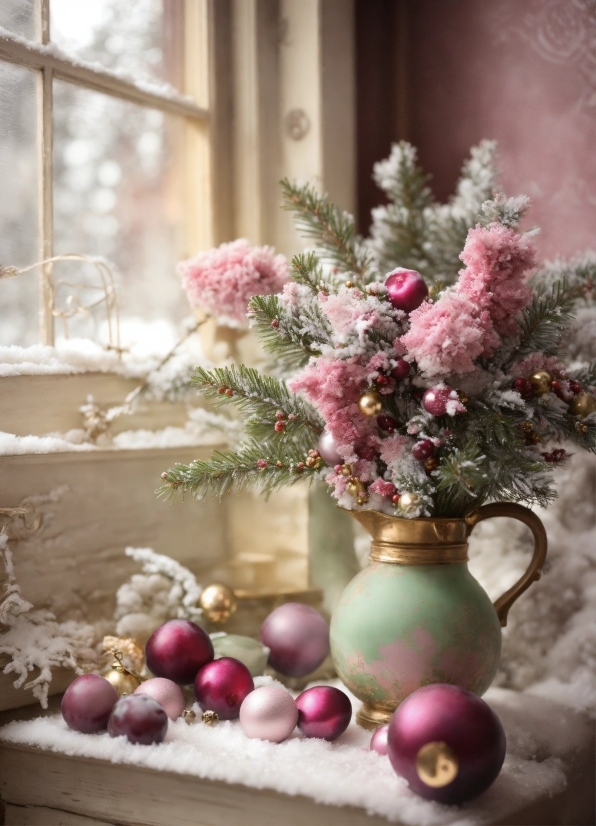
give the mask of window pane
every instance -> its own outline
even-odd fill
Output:
[[[165,318],[175,322],[190,314],[174,267],[183,253],[183,211],[178,160],[182,156],[179,143],[182,139],[183,120],[65,83],[56,82],[54,100],[54,214],[56,254],[72,252],[104,256],[116,264],[120,272],[119,291],[122,316],[150,319]],[[59,264],[61,276],[71,268],[80,278],[81,266]],[[92,335],[92,331],[79,326],[72,333]]]
[[[6,28],[11,32],[17,34],[30,40],[37,40],[36,33],[36,0],[0,0],[0,26]]]
[[[107,67],[130,73],[136,76],[165,80],[175,86],[179,86],[180,43],[182,36],[182,0],[96,0],[90,3],[80,0],[51,0],[51,39],[61,48],[86,60],[99,62]]]
[[[36,80],[34,72],[0,61],[0,265],[22,267],[39,260],[38,202],[38,174],[36,140]],[[38,341],[38,270],[12,279],[0,281],[0,345],[26,345]]]

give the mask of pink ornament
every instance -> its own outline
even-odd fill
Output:
[[[267,740],[278,743],[286,739],[293,732],[298,720],[298,709],[293,698],[285,689],[278,685],[267,685],[256,689],[247,696],[240,708],[240,723],[246,737]]]
[[[423,278],[417,271],[398,268],[391,272],[385,280],[385,284],[389,300],[393,307],[408,313],[419,307],[428,296],[428,288]]]
[[[331,433],[325,429],[319,438],[317,448],[320,455],[327,465],[332,466],[343,462],[342,456],[338,453],[335,441]]]
[[[456,391],[445,385],[437,385],[426,390],[422,398],[422,403],[425,409],[434,416],[441,416],[446,414],[453,415],[456,413],[465,412],[465,408],[460,401]]]
[[[488,788],[499,774],[506,753],[506,738],[501,722],[487,704],[477,696],[457,686],[444,684],[434,684],[418,689],[405,699],[395,712],[389,725],[388,740],[388,754],[394,770],[406,779],[413,791],[425,798],[448,804],[458,804],[477,796]]]
[[[383,725],[376,729],[372,736],[370,743],[370,750],[376,752],[381,755],[388,755],[388,733],[389,725]]]
[[[106,678],[93,674],[86,674],[76,678],[69,686],[63,696],[61,704],[61,710],[64,720],[71,729],[84,733],[93,733],[106,729],[111,712],[119,698],[117,691]]]
[[[301,677],[312,672],[325,660],[330,650],[328,625],[324,618],[312,607],[299,603],[286,603],[275,609],[263,622],[260,632],[260,641],[270,649],[269,662],[271,666],[282,674],[293,677]]]
[[[122,697],[115,706],[108,723],[108,732],[111,737],[126,736],[130,743],[149,745],[162,742],[166,734],[168,726],[168,716],[161,704],[150,696],[133,694]]]
[[[399,359],[395,367],[391,371],[391,376],[395,379],[399,381],[403,381],[409,376],[411,368],[409,363],[403,359]]]
[[[161,626],[151,635],[146,645],[146,657],[147,667],[155,676],[169,679],[179,684],[184,685],[192,683],[199,669],[214,658],[214,651],[212,643],[206,632],[193,622],[187,620],[175,619],[167,622]]]
[[[203,709],[215,711],[221,719],[234,719],[238,717],[241,705],[250,692],[254,691],[254,683],[248,668],[240,661],[231,657],[222,657],[211,662],[202,667],[195,677],[194,686],[195,697]]]
[[[433,455],[435,448],[433,442],[429,439],[423,439],[416,443],[412,448],[412,454],[417,460],[422,461],[429,458]]]
[[[352,707],[348,696],[341,690],[331,686],[315,686],[305,691],[297,697],[296,704],[298,711],[298,726],[306,737],[334,740],[346,730],[352,717]]]
[[[144,681],[133,693],[137,695],[143,694],[151,697],[161,704],[171,720],[175,720],[181,716],[185,706],[185,700],[181,689],[176,683],[168,679],[158,677]]]

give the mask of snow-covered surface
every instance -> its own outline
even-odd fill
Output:
[[[369,751],[370,734],[352,723],[346,732],[333,743],[303,737],[297,730],[285,743],[277,744],[245,737],[237,721],[222,722],[210,728],[198,722],[190,726],[181,720],[171,723],[164,743],[152,746],[131,745],[123,738],[111,739],[108,734],[85,735],[69,730],[60,715],[39,718],[25,722],[13,722],[0,730],[0,739],[15,743],[36,746],[69,755],[95,758],[263,789],[271,789],[290,795],[303,795],[323,804],[361,807],[370,813],[413,826],[466,826],[493,822],[541,797],[563,791],[566,785],[566,760],[572,754],[578,730],[570,712],[543,701],[533,701],[503,689],[491,689],[486,697],[503,722],[508,737],[508,754],[501,774],[492,787],[478,799],[462,807],[448,807],[422,800],[411,792],[404,781],[395,775],[387,758]],[[263,677],[255,681],[260,685],[272,678]]]

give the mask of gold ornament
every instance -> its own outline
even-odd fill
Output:
[[[416,493],[409,492],[405,492],[401,494],[399,502],[399,507],[406,513],[410,513],[414,511],[419,506],[420,498]]]
[[[346,488],[349,494],[353,496],[357,495],[360,488],[360,481],[358,477],[350,477],[347,482]]]
[[[529,380],[532,386],[533,393],[536,395],[543,395],[547,393],[551,390],[552,381],[553,379],[550,373],[544,370],[538,370],[531,374]]]
[[[183,718],[188,725],[189,725],[195,722],[196,718],[196,714],[193,709],[188,710],[188,709],[183,712]]]
[[[120,651],[112,651],[114,659],[109,670],[103,675],[114,687],[120,696],[128,694],[133,694],[136,689],[143,682],[143,678],[133,670],[128,668],[123,665],[123,653]]]
[[[584,418],[596,412],[596,397],[587,393],[580,393],[572,399],[569,405],[569,409],[572,415]]]
[[[459,770],[459,762],[454,752],[446,743],[438,741],[432,741],[421,747],[416,756],[416,770],[419,777],[426,785],[435,788],[441,788],[448,785],[457,777]]]
[[[211,710],[207,710],[203,712],[201,719],[203,723],[209,726],[213,725],[219,721],[219,717],[217,713]]]
[[[227,622],[237,608],[237,599],[233,590],[226,585],[219,583],[213,583],[204,589],[199,599],[199,604],[205,617],[209,622],[218,624]]]
[[[348,288],[352,288],[354,287],[354,283],[353,282],[348,280],[348,281],[345,282],[345,286]]]
[[[586,433],[588,429],[587,425],[583,424],[583,423],[578,421],[575,425],[575,429],[578,433],[582,434]]]
[[[350,464],[344,464],[341,469],[341,474],[344,476],[351,476],[352,474],[352,468]]]
[[[359,403],[359,408],[362,414],[367,417],[371,417],[379,414],[382,409],[382,396],[376,391],[371,389],[366,392],[360,397]]]
[[[114,652],[120,652],[123,656],[123,666],[133,672],[141,672],[145,664],[144,651],[143,647],[138,641],[131,637],[104,636],[102,642],[102,647],[103,651],[110,654],[114,659]]]
[[[431,456],[424,461],[424,466],[428,471],[432,471],[437,468],[439,463],[437,457]]]

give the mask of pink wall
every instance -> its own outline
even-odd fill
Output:
[[[419,148],[421,164],[434,175],[433,187],[442,200],[452,192],[461,162],[471,145],[486,137],[498,140],[502,184],[508,194],[528,193],[534,200],[528,223],[542,227],[539,245],[541,256],[569,255],[587,247],[596,248],[596,3],[592,0],[416,0],[408,3],[409,26],[410,108],[409,139]]]

